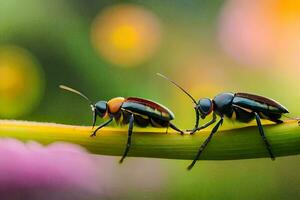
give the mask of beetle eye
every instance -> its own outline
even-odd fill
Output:
[[[107,102],[105,101],[100,101],[96,103],[95,106],[97,114],[101,116],[99,117],[103,117],[107,111]]]
[[[198,106],[199,104],[199,109],[202,114],[207,114],[211,111],[212,103],[210,99],[206,98],[202,99],[201,98],[199,102]]]

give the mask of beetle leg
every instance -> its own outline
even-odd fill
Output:
[[[194,130],[189,130],[191,135],[195,133],[195,132],[200,130],[206,128],[212,124],[216,122],[217,117],[215,113],[213,113],[213,117],[212,120],[201,126],[193,129]]]
[[[182,135],[185,133],[174,125],[175,124],[169,123],[169,125],[173,130],[177,131]]]
[[[190,130],[186,130],[188,131],[192,131],[195,130],[199,127],[199,123],[200,115],[199,111],[195,106],[194,110],[195,108],[196,120],[194,129]]]
[[[166,135],[168,133],[169,125],[168,125],[166,129]]]
[[[127,155],[131,146],[131,139],[133,128],[134,120],[134,116],[132,113],[129,120],[128,136],[126,147],[122,157],[119,162],[120,163],[124,162],[123,161]]]
[[[104,127],[111,123],[113,119],[114,118],[110,118],[110,119],[99,126],[94,132],[92,132],[94,133],[89,136],[92,137],[96,136],[96,132],[103,127]]]
[[[97,112],[95,107],[94,106],[90,106],[92,107],[93,115],[93,120],[92,131],[94,129],[97,119],[97,113],[95,112]]]
[[[195,158],[191,164],[189,165],[187,169],[190,170],[191,170],[197,161],[198,160],[199,160],[201,154],[207,145],[211,140],[213,136],[217,131],[220,126],[223,122],[223,118],[222,117],[213,129],[208,137],[203,143],[200,148]]]
[[[275,157],[272,151],[272,149],[270,144],[267,139],[262,126],[259,115],[255,112],[254,112],[256,120],[258,126],[259,132],[266,146],[270,156],[272,160],[275,160]]]
[[[199,111],[196,107],[195,109],[194,107],[196,116],[196,121],[194,129],[197,129],[199,126],[199,120],[200,116]]]

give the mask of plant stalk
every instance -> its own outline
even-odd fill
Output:
[[[47,123],[30,122],[9,120],[0,120],[0,137],[6,137],[15,138],[24,141],[28,141],[32,140],[46,145],[54,142],[61,141],[68,142],[80,145],[89,151],[94,154],[121,156],[124,150],[127,139],[127,132],[126,127],[122,128],[114,128],[106,127],[97,132],[97,137],[90,137],[91,131],[91,127],[87,126],[78,126]],[[186,134],[182,135],[172,132],[166,133],[166,129],[144,128],[134,128],[134,132],[132,138],[132,145],[128,155],[130,157],[145,157],[189,160],[193,159],[202,143],[208,136],[210,132],[209,130],[202,130],[193,135]],[[211,142],[202,154],[201,159],[210,160],[228,160],[269,157],[267,150],[255,124],[250,124],[249,126],[241,128],[230,129],[226,130],[221,128],[214,136]],[[290,120],[280,124],[264,124],[264,130],[276,157],[282,156],[295,155],[300,153],[300,127],[297,121]]]

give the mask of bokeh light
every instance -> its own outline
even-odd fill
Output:
[[[222,13],[220,17],[220,31],[219,35],[221,44],[224,50],[231,56],[239,62],[248,64],[253,65],[267,63],[269,60],[273,50],[275,50],[274,45],[274,41],[271,28],[269,22],[271,21],[267,17],[268,9],[265,9],[264,1],[241,1],[231,0],[224,5]]]
[[[299,65],[299,53],[300,43],[299,39],[300,29],[300,5],[299,1],[286,0],[281,0],[271,1],[267,0],[261,1],[256,0],[252,1],[229,0],[224,6],[220,16],[219,35],[221,45],[226,52],[240,63],[256,66],[263,66],[265,67],[275,65],[279,63],[286,65],[293,63],[294,66]]]
[[[43,74],[41,69],[34,57],[27,51],[21,48],[14,46],[2,46],[0,49],[0,116],[4,118],[16,118],[26,114],[32,111],[37,105],[42,96],[44,87]]]
[[[101,56],[102,56],[107,60],[115,65],[131,67],[140,64],[150,58],[155,52],[160,44],[161,30],[158,18],[151,12],[142,7],[135,5],[125,4],[123,5],[117,5],[104,9],[95,19],[92,25],[91,35],[93,44]]]

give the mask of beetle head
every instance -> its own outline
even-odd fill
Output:
[[[96,123],[97,117],[98,116],[102,118],[104,118],[106,116],[107,110],[107,102],[105,101],[98,101],[95,105],[91,104],[91,108],[93,113],[93,123],[92,128],[93,126],[92,130],[93,129]]]
[[[105,115],[107,114],[108,109],[107,102],[105,101],[98,101],[92,108],[92,109],[96,115],[97,115],[102,118],[106,116]]]
[[[196,106],[195,107],[201,114],[201,118],[203,119],[212,112],[213,108],[213,103],[211,99],[207,98],[201,98],[198,102]]]

